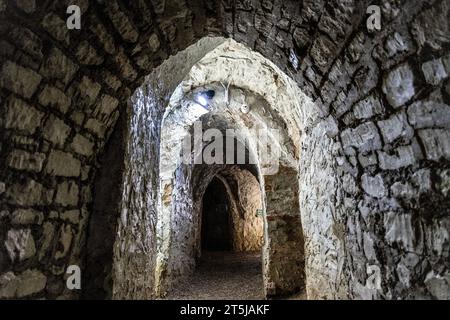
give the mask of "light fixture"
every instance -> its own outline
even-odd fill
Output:
[[[241,106],[240,111],[244,114],[248,114],[250,111],[250,107],[247,105],[245,104]]]
[[[206,98],[202,95],[198,95],[196,99],[198,103],[204,107],[207,107],[208,106],[208,102]]]
[[[195,96],[195,101],[202,106],[207,109],[208,109],[209,105],[209,101],[215,96],[215,91],[213,90],[207,90],[199,93]]]

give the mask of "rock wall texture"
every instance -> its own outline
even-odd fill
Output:
[[[158,140],[163,112],[173,91],[189,70],[156,68],[167,58],[207,35],[218,35],[230,37],[265,56],[295,81],[322,112],[299,138],[299,203],[305,239],[306,286],[309,298],[450,298],[449,219],[450,151],[450,72],[449,3],[445,0],[379,0],[382,11],[382,29],[371,34],[366,27],[368,1],[346,0],[323,0],[149,1],[48,1],[44,2],[0,0],[0,298],[76,298],[81,293],[65,289],[65,270],[70,264],[86,265],[88,222],[95,211],[93,201],[97,197],[94,187],[102,162],[100,157],[120,115],[128,110],[129,127],[124,152],[124,182],[113,185],[122,193],[122,202],[110,212],[117,220],[118,239],[114,245],[113,296],[117,298],[148,298],[152,296],[154,280],[146,268],[155,265],[155,219],[158,173],[158,147],[144,142]],[[66,10],[68,3],[81,5],[82,30],[65,29]],[[129,106],[127,101],[150,73],[146,91],[137,91]],[[207,51],[183,64],[190,67]]]
[[[258,210],[263,210],[262,195],[259,183],[255,176],[249,170],[239,170],[232,175],[221,172],[221,175],[225,175],[232,199],[235,203],[234,208],[231,213],[234,233],[233,234],[233,250],[238,252],[255,251],[261,251],[263,243],[263,219],[262,214]]]
[[[266,295],[271,296],[279,296],[286,295],[298,292],[305,287],[305,248],[303,230],[301,220],[299,200],[299,188],[297,171],[289,168],[281,167],[278,173],[275,175],[265,177],[264,184],[266,199],[266,218],[267,230],[265,244],[264,267],[264,278],[266,278]],[[316,215],[315,211],[311,211],[306,215]],[[324,244],[318,242],[317,245],[324,249]],[[315,279],[317,275],[313,274],[310,278]],[[323,273],[322,269],[318,274]]]

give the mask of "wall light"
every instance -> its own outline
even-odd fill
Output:
[[[244,105],[241,106],[240,111],[244,114],[248,114],[250,112],[250,108],[249,106],[244,104]]]
[[[199,104],[205,108],[208,108],[209,106],[209,101],[214,98],[215,94],[215,91],[213,90],[206,90],[208,91],[203,91],[196,95],[195,97],[195,101]]]

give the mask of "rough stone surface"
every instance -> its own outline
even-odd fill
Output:
[[[0,81],[0,86],[1,86],[17,94],[26,98],[30,98],[36,91],[37,87],[41,81],[42,77],[34,71],[23,67],[15,63],[10,61],[6,61],[3,65],[1,70]]]
[[[18,209],[12,213],[11,219],[11,223],[14,224],[19,225],[38,224],[38,225],[42,224],[44,217],[43,213],[39,211],[31,209]]]
[[[423,64],[422,67],[422,71],[427,82],[428,83],[432,85],[438,85],[441,81],[447,77],[448,77],[448,75],[445,69],[442,59],[437,59],[435,60],[429,61]]]
[[[15,150],[9,154],[8,159],[8,166],[15,169],[22,170],[40,172],[42,169],[45,158],[45,154],[41,153],[29,153],[25,151],[21,150]]]
[[[362,187],[365,192],[369,195],[376,198],[381,198],[387,195],[387,193],[382,176],[378,175],[374,177],[369,176],[365,173],[362,177]]]
[[[35,132],[36,128],[41,124],[41,120],[43,116],[43,113],[30,106],[22,100],[11,97],[8,101],[7,105],[7,109],[5,119],[5,127],[8,129],[13,129],[22,130],[26,132],[31,134]]]
[[[57,79],[61,81],[66,85],[73,77],[78,68],[78,66],[69,58],[65,55],[57,48],[53,48],[45,61],[41,67],[40,72],[43,76],[47,77],[50,79]]]
[[[33,270],[27,270],[17,275],[12,272],[5,273],[0,276],[0,298],[21,298],[29,296],[38,293],[44,289],[46,285],[47,279],[45,275],[41,272],[37,270],[31,269]]]
[[[76,206],[78,203],[79,189],[77,185],[73,182],[64,182],[58,186],[56,194],[55,202],[63,206]]]
[[[348,129],[343,132],[342,133],[341,137],[344,148],[355,147],[361,151],[369,151],[376,150],[381,148],[381,142],[379,134],[377,129],[374,123],[370,122],[361,125],[354,129]]]
[[[71,144],[71,148],[77,153],[86,156],[91,156],[93,153],[94,144],[88,139],[85,137],[79,134],[77,134],[73,139],[72,143]]]
[[[172,95],[191,101],[196,88],[216,88],[217,98],[224,99],[226,86],[230,83],[230,110],[219,115],[240,129],[257,122],[281,129],[284,137],[282,162],[298,171],[300,226],[292,234],[302,230],[306,240],[304,247],[284,251],[292,242],[280,241],[289,234],[289,224],[273,220],[270,237],[265,229],[265,248],[276,242],[288,262],[304,248],[305,284],[309,299],[447,299],[449,290],[449,241],[448,196],[450,192],[449,147],[449,1],[383,1],[383,29],[371,34],[366,27],[368,1],[315,1],[147,1],[47,1],[44,11],[37,0],[0,1],[0,128],[1,133],[0,182],[0,298],[77,298],[83,296],[153,299],[161,280],[178,279],[193,269],[200,249],[195,244],[198,219],[188,213],[197,210],[191,192],[208,183],[198,179],[200,172],[209,178],[215,171],[194,171],[187,167],[172,171],[173,184],[160,190],[160,150],[164,127],[163,119]],[[65,291],[64,268],[85,261],[91,283],[80,292]],[[199,62],[225,40],[197,41],[208,35],[221,35],[233,39],[259,54],[249,57],[234,49]],[[81,5],[83,33],[63,29],[65,6],[74,3]],[[65,206],[55,202],[60,185],[78,185],[78,203]],[[20,252],[33,252],[17,230],[30,230],[37,253],[19,263]],[[70,128],[64,139],[55,136],[65,131],[44,129],[56,118]],[[174,199],[173,206],[162,216],[158,200],[161,193],[165,202]],[[178,245],[158,246],[159,225],[169,226],[161,238]],[[380,268],[381,287],[373,290],[372,271]],[[12,229],[8,244],[16,260],[13,264],[4,243]],[[250,101],[237,100],[232,95],[240,89]],[[239,111],[244,101],[252,108],[245,117]],[[240,67],[241,74],[233,72],[231,56]],[[299,98],[304,94],[314,102],[313,107]],[[266,289],[276,288],[276,284],[265,283]],[[264,66],[254,64],[266,57]],[[183,51],[192,44],[197,50]],[[281,72],[269,78],[277,67]],[[212,126],[221,121],[210,118]],[[258,182],[264,186],[264,175]],[[87,226],[100,226],[96,231]]]
[[[51,115],[50,117],[46,122],[43,129],[43,134],[44,138],[51,142],[56,146],[60,147],[64,146],[66,140],[70,132],[71,128],[60,119]]]
[[[407,142],[414,136],[413,129],[409,125],[405,113],[400,113],[395,115],[394,115],[388,119],[383,121],[379,121],[377,124],[380,129],[383,139],[385,143],[390,143],[394,142],[397,138],[404,138]]]
[[[71,103],[70,98],[67,97],[62,91],[57,88],[47,85],[39,95],[39,103],[46,107],[52,107],[58,110],[62,113],[66,113]]]
[[[80,174],[80,169],[81,165],[79,160],[75,158],[71,154],[62,152],[62,151],[53,150],[50,154],[48,160],[46,168],[46,172],[49,174],[53,174],[57,176],[74,177],[78,177]]]
[[[7,235],[5,243],[5,247],[12,262],[25,260],[35,255],[36,251],[35,242],[30,229],[12,229],[7,232]]]
[[[403,105],[411,99],[415,93],[414,83],[414,76],[412,71],[409,65],[405,64],[398,67],[389,73],[386,77],[383,84],[383,90],[389,103],[394,107],[399,107]]]

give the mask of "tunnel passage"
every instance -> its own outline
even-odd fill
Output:
[[[230,212],[230,205],[226,189],[222,182],[218,179],[214,178],[207,188],[203,197],[202,224],[202,249],[208,251],[231,251],[233,242],[232,237],[232,228]]]
[[[126,144],[120,210],[104,212],[117,221],[118,229],[107,237],[115,240],[113,251],[113,295],[114,299],[153,298],[156,260],[158,173],[160,125],[167,99],[195,62],[218,44],[214,39],[191,56],[173,56],[207,35],[225,35],[261,54],[288,74],[317,105],[321,112],[319,118],[303,104],[289,109],[290,115],[304,110],[304,119],[313,119],[303,127],[298,181],[302,224],[305,235],[305,267],[308,278],[308,297],[357,299],[450,298],[449,214],[450,149],[449,145],[450,79],[449,36],[449,2],[445,0],[377,1],[382,7],[382,30],[371,34],[366,27],[366,9],[371,1],[312,0],[254,1],[189,1],[72,1],[83,5],[83,32],[68,31],[63,27],[68,1],[44,1],[2,1],[0,7],[0,99],[1,103],[0,210],[0,298],[78,298],[79,292],[65,289],[64,269],[73,264],[83,266],[90,247],[85,245],[88,225],[96,226],[94,182],[99,173],[97,160],[115,128],[114,124],[131,96],[134,102],[125,138]],[[268,89],[261,76],[245,73],[231,81],[236,85],[261,85],[266,93],[281,92],[285,86],[277,80],[278,90]],[[374,289],[368,280],[374,267],[379,268],[381,287]],[[30,292],[19,289],[30,280],[37,284]],[[144,83],[145,89],[143,96],[132,92]],[[216,65],[208,80],[223,71]],[[159,68],[169,61],[173,67]]]
[[[265,295],[262,270],[263,218],[262,214],[257,213],[261,211],[262,203],[261,186],[256,177],[251,165],[233,165],[222,168],[218,167],[212,170],[211,166],[199,166],[195,172],[198,179],[194,179],[193,189],[197,191],[204,189],[200,196],[201,200],[194,201],[201,204],[201,208],[195,211],[194,216],[201,215],[200,220],[201,237],[194,271],[190,276],[182,278],[173,285],[164,298],[169,299],[232,299],[236,300],[245,299],[264,299]]]

